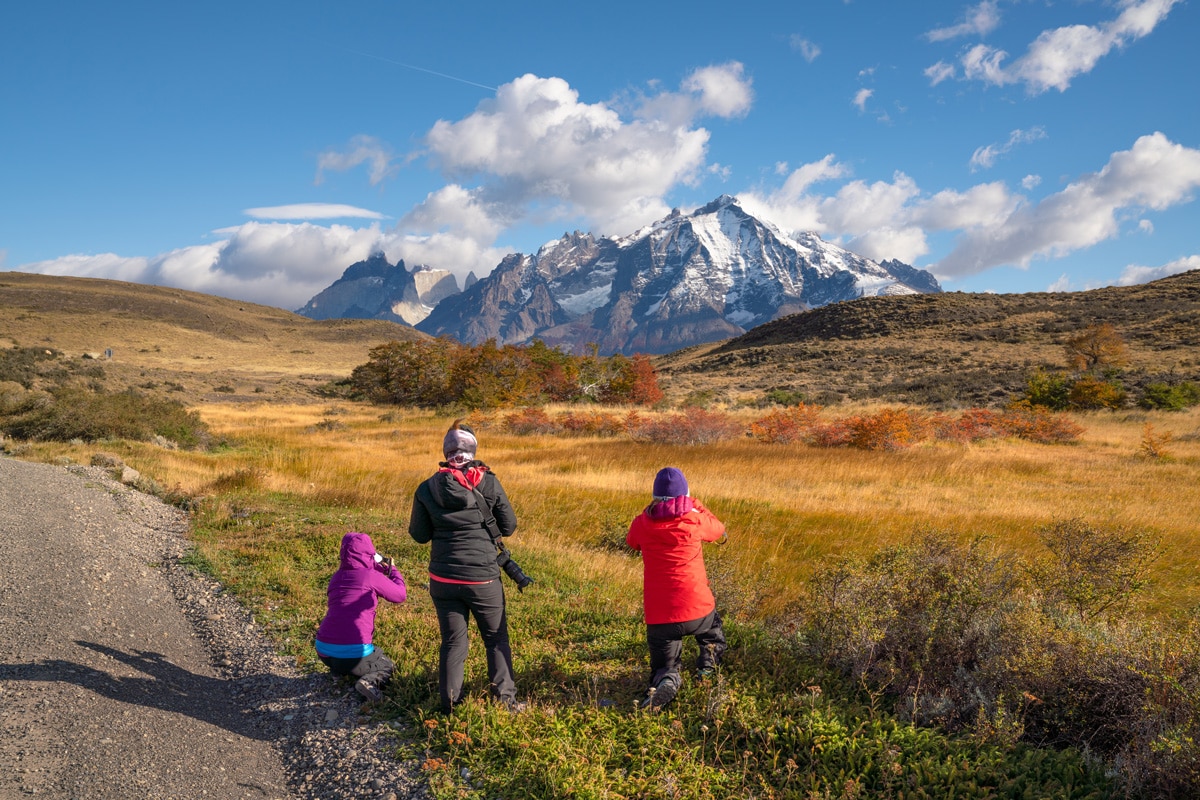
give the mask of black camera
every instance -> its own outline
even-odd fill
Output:
[[[525,573],[517,563],[511,557],[508,551],[505,549],[499,552],[497,556],[497,563],[508,577],[516,584],[519,591],[523,592],[523,589],[535,582],[534,580]]]

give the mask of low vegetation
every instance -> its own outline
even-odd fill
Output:
[[[587,401],[614,404],[652,405],[663,398],[649,357],[599,356],[594,352],[586,356],[571,355],[549,347],[538,340],[527,346],[497,345],[493,339],[477,346],[462,345],[448,338],[410,342],[390,342],[371,349],[368,362],[355,368],[346,384],[348,394],[376,402],[429,407],[463,406],[473,409],[505,407],[546,403]]]
[[[976,442],[1010,436],[1045,444],[1076,442],[1085,430],[1065,415],[1051,413],[1043,407],[1018,404],[1004,412],[975,408],[953,414],[909,408],[884,408],[861,413],[840,414],[803,402],[795,406],[779,409],[747,423],[737,415],[721,411],[696,408],[681,412],[650,414],[633,410],[622,415],[592,410],[571,409],[552,414],[540,407],[528,407],[493,418],[476,413],[472,420],[481,427],[499,424],[506,432],[519,435],[622,436],[643,443],[698,445],[741,439],[748,435],[765,444],[804,444],[817,447],[848,447],[867,450],[900,450],[929,441]]]
[[[245,602],[282,650],[318,670],[310,644],[344,532],[366,530],[410,580],[410,602],[381,612],[377,641],[400,665],[384,701],[368,712],[395,720],[397,752],[419,762],[436,797],[846,798],[1192,798],[1200,784],[1199,583],[1200,427],[1196,273],[1137,287],[1045,295],[870,298],[778,320],[734,340],[650,360],[565,355],[541,345],[464,347],[372,321],[313,323],[283,312],[172,290],[72,280],[65,295],[41,277],[6,277],[0,317],[13,347],[0,348],[0,447],[31,459],[90,461],[100,447],[142,472],[144,487],[192,513],[194,546],[189,563],[216,576]],[[449,718],[436,713],[437,624],[423,580],[428,552],[405,533],[412,492],[438,462],[444,427],[466,407],[476,423],[483,457],[500,474],[521,522],[513,555],[538,583],[508,597],[518,684],[531,709],[514,717],[488,702],[483,652],[474,633],[467,675],[471,698]],[[637,710],[648,670],[640,612],[641,564],[622,544],[628,523],[647,502],[653,473],[669,463],[685,470],[694,491],[730,527],[730,542],[705,554],[732,646],[717,677],[690,679],[665,714]],[[101,329],[122,336],[114,361],[87,358]],[[153,301],[152,327],[131,310]]]
[[[565,432],[509,428],[534,410],[480,412],[481,454],[502,476],[521,521],[513,555],[538,582],[529,591],[509,595],[519,686],[532,709],[513,717],[487,702],[482,649],[474,639],[467,675],[474,699],[449,718],[436,714],[436,621],[422,581],[428,553],[404,533],[412,490],[435,466],[447,417],[435,412],[344,403],[327,407],[205,404],[204,421],[231,445],[212,451],[167,450],[133,442],[108,447],[194,505],[195,561],[242,596],[285,651],[316,669],[310,644],[340,536],[348,529],[367,530],[397,562],[413,588],[409,604],[381,612],[378,641],[401,665],[378,714],[397,717],[399,751],[420,761],[438,797],[1026,797],[1186,797],[1194,778],[1198,667],[1193,619],[1173,614],[1200,601],[1193,569],[1200,545],[1190,509],[1200,504],[1200,417],[1193,411],[1074,417],[1084,431],[1070,447],[1050,447],[1013,436],[927,438],[900,449],[825,448],[796,440],[781,448],[744,435],[765,414],[754,409],[703,412],[736,422],[741,435],[699,447],[672,438],[638,439],[604,429],[630,410],[599,406],[541,408]],[[640,615],[640,562],[621,545],[627,523],[644,504],[653,472],[668,462],[684,469],[695,491],[731,527],[732,542],[705,555],[734,646],[715,680],[689,680],[668,712],[654,716],[633,708],[645,681],[646,659]],[[894,407],[824,410],[783,407],[808,418],[938,418],[932,412]],[[1173,436],[1173,459],[1146,458],[1140,446],[1148,424]],[[993,414],[974,411],[946,417],[970,433],[991,427]],[[79,445],[42,443],[28,454],[49,459],[90,452]],[[638,410],[637,417],[674,429],[677,412]]]
[[[126,439],[136,441],[160,440],[173,446],[197,447],[210,441],[208,428],[198,414],[177,400],[145,395],[133,390],[114,392],[91,390],[83,386],[63,385],[49,391],[26,391],[18,384],[0,384],[0,435],[31,441],[95,441],[103,439]]]

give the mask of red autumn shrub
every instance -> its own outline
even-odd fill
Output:
[[[784,444],[799,442],[811,438],[813,429],[817,424],[821,407],[811,404],[801,403],[795,406],[772,412],[750,425],[750,432],[758,441],[771,444],[779,443]]]
[[[827,423],[814,425],[811,431],[811,440],[814,445],[820,447],[842,447],[850,445],[853,435],[853,429],[849,426],[847,418],[839,418]]]
[[[962,442],[973,442],[1007,435],[999,412],[988,409],[974,408],[963,411],[957,418],[944,414],[938,414],[930,419],[934,437],[939,440]]]
[[[504,417],[503,429],[510,433],[518,435],[543,435],[557,432],[558,426],[547,414],[544,410],[538,407],[525,407]]]
[[[562,413],[557,416],[555,421],[564,434],[583,436],[593,435],[606,436],[615,436],[625,432],[625,423],[616,415],[599,412],[576,412],[572,411]]]
[[[663,444],[709,444],[741,437],[744,432],[742,425],[724,413],[707,411],[702,409],[691,409],[688,413],[671,415],[665,417],[645,418],[632,412],[626,419],[626,431],[634,441]]]
[[[1026,408],[1017,406],[1009,409],[1002,416],[1002,426],[1007,434],[1031,441],[1049,444],[1075,442],[1084,432],[1083,428],[1062,414],[1057,414],[1041,407],[1034,406]]]
[[[929,423],[921,413],[912,410],[886,408],[872,414],[851,417],[845,421],[850,431],[849,446],[870,450],[896,450],[906,448],[929,437],[930,429]]]

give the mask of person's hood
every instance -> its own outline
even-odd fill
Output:
[[[682,516],[692,511],[696,507],[693,498],[687,495],[683,495],[664,500],[658,500],[650,504],[646,509],[647,516],[654,520],[662,520]]]
[[[436,503],[447,511],[458,511],[477,504],[474,492],[461,483],[450,471],[439,471],[431,482],[431,492]]]
[[[478,487],[486,473],[491,470],[481,461],[474,461],[460,470],[443,463],[430,485],[434,500],[443,508],[449,511],[461,510],[478,504],[474,489]]]
[[[340,549],[340,569],[374,569],[375,548],[370,536],[364,533],[351,532],[344,535]]]

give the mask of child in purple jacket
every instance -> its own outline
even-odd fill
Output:
[[[378,597],[394,603],[403,603],[407,596],[405,581],[389,560],[385,561],[377,555],[371,538],[365,533],[349,532],[342,538],[340,550],[340,566],[331,578],[328,587],[328,610],[317,631],[315,645],[319,658],[336,675],[352,675],[358,677],[355,690],[370,702],[377,702],[383,698],[382,686],[391,678],[395,665],[383,652],[376,649],[372,642]]]

